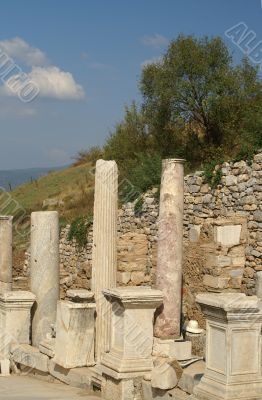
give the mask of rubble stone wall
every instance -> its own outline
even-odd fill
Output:
[[[195,293],[201,291],[243,291],[250,295],[254,293],[256,271],[262,271],[262,153],[257,153],[251,162],[244,161],[225,163],[218,168],[221,176],[221,183],[213,190],[207,182],[203,172],[198,171],[185,177],[184,234],[184,312],[188,318],[196,318],[201,321],[201,315],[198,308],[194,302]],[[142,210],[135,212],[134,203],[128,203],[119,210],[118,236],[118,267],[117,280],[119,285],[154,285],[156,265],[158,202],[156,189],[144,194]],[[88,242],[85,249],[79,249],[75,243],[67,240],[69,225],[61,231],[60,247],[61,295],[63,299],[68,288],[91,288],[92,248],[92,228],[88,234]],[[28,275],[28,259],[23,271]]]

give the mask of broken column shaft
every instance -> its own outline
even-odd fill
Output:
[[[0,292],[4,292],[12,290],[12,222],[13,216],[0,216]]]
[[[183,219],[184,191],[184,160],[176,159],[163,160],[160,196],[159,223],[157,265],[157,270],[156,287],[163,291],[164,298],[163,304],[157,311],[157,315],[154,332],[156,337],[163,339],[170,339],[180,337],[181,305],[182,275],[182,259]]]
[[[118,171],[115,161],[110,161],[98,160],[96,164],[95,185],[93,246],[92,263],[92,289],[95,294],[96,306],[96,360],[100,361],[102,353],[109,351],[111,338],[111,325],[112,311],[110,303],[106,299],[102,290],[116,287],[116,270],[117,238],[117,221],[118,199]]]
[[[55,211],[45,211],[43,212],[33,212],[31,216],[31,250],[30,263],[31,285],[31,290],[36,296],[36,303],[33,308],[32,335],[32,342],[34,346],[38,346],[41,341],[46,338],[46,334],[51,334],[52,328],[56,321],[57,302],[59,298],[59,226],[58,213]]]

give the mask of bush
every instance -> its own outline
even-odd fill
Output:
[[[129,201],[133,201],[138,198],[141,194],[154,187],[158,187],[160,185],[161,177],[161,159],[160,155],[156,154],[152,155],[140,153],[135,156],[137,156],[136,160],[127,160],[125,164],[122,168],[122,173],[119,181],[124,183],[120,186],[120,193],[119,193],[121,202],[125,203]]]
[[[93,222],[93,218],[91,214],[86,216],[81,216],[76,218],[71,224],[70,229],[68,233],[68,240],[71,241],[75,238],[77,245],[81,248],[85,247],[87,243],[87,237],[88,231]]]
[[[222,172],[221,165],[223,162],[222,160],[212,160],[211,162],[205,165],[204,170],[204,174],[208,183],[209,183],[212,189],[216,188],[220,183],[221,181],[222,176]]]
[[[137,200],[134,206],[135,217],[136,216],[140,216],[142,214],[143,208],[143,199],[141,195]]]
[[[78,152],[76,156],[73,157],[74,161],[75,159],[74,165],[77,166],[89,162],[93,165],[95,165],[96,161],[101,158],[103,158],[104,153],[103,149],[98,146],[93,146],[86,150],[82,150]]]

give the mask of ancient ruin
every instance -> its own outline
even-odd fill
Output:
[[[92,392],[106,400],[193,399],[197,400],[242,399],[262,399],[261,348],[262,306],[261,265],[254,250],[260,248],[261,224],[259,202],[254,203],[257,209],[242,199],[246,213],[238,207],[235,213],[222,193],[228,193],[238,180],[255,184],[255,191],[260,187],[257,176],[249,177],[259,169],[239,163],[224,166],[224,184],[211,197],[200,173],[184,178],[184,160],[163,160],[158,225],[154,222],[156,218],[152,191],[144,195],[144,210],[151,210],[150,218],[144,218],[145,228],[133,212],[131,202],[118,211],[118,171],[115,161],[97,160],[95,179],[94,224],[90,232],[92,253],[85,260],[89,284],[64,290],[63,276],[59,276],[59,267],[63,272],[63,254],[60,261],[58,212],[52,211],[32,212],[31,219],[30,271],[30,291],[14,290],[12,286],[12,217],[0,217],[1,258],[0,263],[0,320],[1,376],[23,372],[49,380],[57,380]],[[195,290],[194,282],[188,282],[188,267],[192,278],[199,279],[200,292]],[[257,154],[253,163],[262,167],[262,157]],[[217,200],[224,204],[223,213],[217,211]],[[137,231],[132,233],[130,220],[135,220]],[[125,217],[123,226],[119,229],[119,219]],[[248,168],[249,173],[237,175],[236,170],[243,172]]]

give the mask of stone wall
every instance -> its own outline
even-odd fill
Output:
[[[221,182],[214,190],[210,187],[205,178],[203,172],[199,171],[185,177],[184,249],[184,286],[183,290],[184,304],[184,313],[186,317],[198,319],[201,325],[201,314],[194,300],[196,293],[200,291],[243,291],[250,295],[254,293],[256,271],[262,270],[262,153],[257,153],[251,163],[243,161],[232,163],[223,163],[221,170]],[[140,213],[135,213],[133,203],[126,204],[119,211],[118,236],[118,267],[117,280],[119,285],[154,285],[156,265],[158,202],[155,189],[143,195],[144,200],[142,209]],[[87,248],[80,251],[75,243],[67,240],[69,225],[61,233],[60,247],[61,265],[61,297],[64,297],[67,288],[91,288],[92,248],[92,230],[89,231]],[[28,276],[27,265],[24,270]]]
[[[118,213],[118,255],[117,259],[118,263],[117,281],[119,286],[130,285],[151,285],[155,279],[156,257],[157,227],[158,205],[156,194],[157,190],[154,189],[143,196],[144,202],[141,212],[136,214],[134,210],[134,203],[128,203],[121,208]],[[66,290],[70,288],[91,288],[92,262],[92,228],[88,231],[87,246],[80,250],[75,240],[71,241],[68,240],[69,224],[60,232],[60,269],[61,297],[64,298]],[[24,268],[24,276],[29,276],[29,253],[27,253]],[[24,277],[19,277],[16,287],[23,282]],[[25,284],[22,289],[26,289]]]

